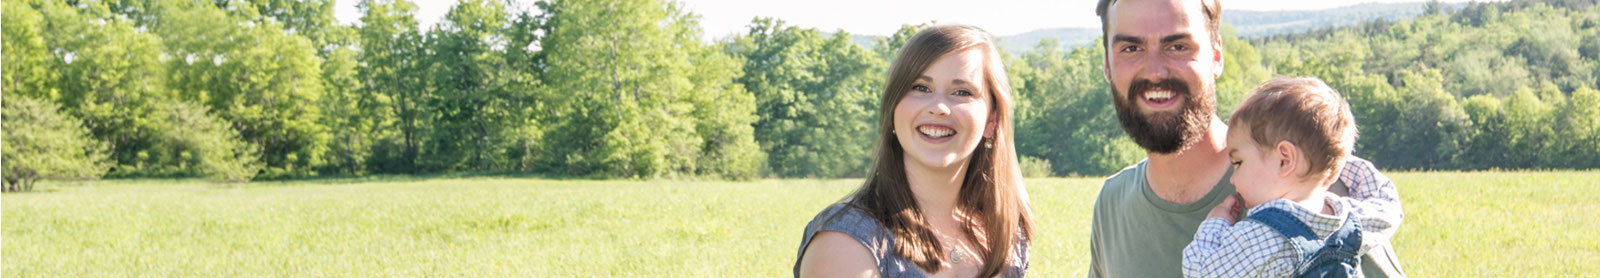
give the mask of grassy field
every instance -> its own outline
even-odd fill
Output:
[[[677,181],[577,181],[526,179],[469,178],[457,179],[256,183],[236,189],[188,181],[103,181],[81,186],[64,186],[50,192],[2,195],[3,277],[196,276],[380,276],[469,277],[530,276],[769,277],[790,275],[802,227],[820,209],[857,187],[859,180],[774,180],[745,183]],[[1391,173],[1400,186],[1407,217],[1395,245],[1408,272],[1417,277],[1494,276],[1566,276],[1600,273],[1600,188],[1600,172],[1511,173]],[[1039,224],[1031,256],[1030,274],[1039,277],[1080,277],[1086,268],[1090,211],[1099,179],[1037,179],[1028,181]]]

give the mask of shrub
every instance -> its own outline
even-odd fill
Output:
[[[3,168],[4,192],[32,191],[36,181],[40,179],[98,179],[108,171],[109,163],[106,145],[89,137],[89,130],[77,118],[61,113],[58,104],[18,95],[7,95],[4,99],[0,114],[4,127],[0,149],[4,164]]]

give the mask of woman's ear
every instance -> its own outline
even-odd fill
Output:
[[[1280,177],[1291,177],[1296,175],[1299,171],[1297,168],[1303,167],[1300,158],[1301,154],[1298,149],[1293,143],[1286,141],[1280,141],[1273,150],[1272,155],[1280,164],[1277,172]]]
[[[992,110],[987,117],[983,135],[984,138],[991,139],[995,138],[996,134],[996,127],[998,124],[998,111]]]

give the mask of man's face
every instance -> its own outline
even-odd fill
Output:
[[[1114,91],[1114,103],[1123,127],[1140,146],[1151,152],[1169,154],[1187,149],[1207,132],[1216,107],[1214,87],[1215,80],[1222,71],[1221,43],[1213,41],[1198,0],[1120,0],[1113,4],[1107,13],[1108,26],[1106,32],[1109,43],[1105,67]]]

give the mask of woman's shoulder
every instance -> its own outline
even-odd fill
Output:
[[[814,239],[822,238],[817,235],[827,230],[849,236],[850,240],[838,241],[830,241],[836,244],[849,244],[844,242],[854,241],[866,249],[868,255],[872,257],[873,264],[878,266],[880,272],[885,270],[881,266],[888,265],[897,265],[895,259],[889,256],[885,256],[892,241],[888,232],[882,228],[878,221],[871,217],[863,210],[847,203],[842,202],[828,206],[816,215],[806,227],[798,253],[794,270],[797,277],[800,273],[801,263],[807,251],[807,247],[812,244]]]
[[[846,202],[841,202],[829,206],[821,211],[809,222],[804,234],[808,238],[822,231],[835,231],[847,234],[871,248],[884,239],[887,235],[878,220],[870,216],[862,209]]]

